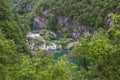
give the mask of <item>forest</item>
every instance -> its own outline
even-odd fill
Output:
[[[120,80],[120,0],[0,0],[0,80]]]

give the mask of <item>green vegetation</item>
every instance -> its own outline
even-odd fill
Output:
[[[119,38],[120,40],[120,34],[119,36],[120,29],[118,29],[118,27],[120,28],[120,25],[118,23],[120,17],[118,17],[118,15],[111,14],[114,15],[111,17],[115,19],[116,23],[108,30],[108,33],[103,33],[102,29],[100,29],[98,33],[96,33],[94,37],[91,40],[90,35],[86,38],[81,38],[78,42],[80,43],[76,45],[73,50],[73,54],[74,52],[76,56],[77,57],[80,64],[78,65],[82,65],[81,68],[82,69],[84,70],[82,71],[86,71],[87,76],[85,77],[91,80],[95,79],[96,80],[111,80],[115,79],[118,80],[120,79],[119,74],[119,67],[118,63],[119,64],[118,60],[120,59],[119,52],[120,48],[120,44],[118,40]],[[118,21],[116,21],[117,18]]]
[[[51,17],[49,17],[46,24],[47,28],[47,29],[52,31],[57,32],[57,28],[58,30],[57,25],[55,19],[55,17],[53,16]]]
[[[84,38],[81,37],[74,42],[73,48],[71,53],[67,55],[67,52],[63,52],[66,54],[57,59],[57,61],[55,55],[60,55],[58,54],[53,54],[49,51],[37,50],[33,53],[30,52],[27,47],[26,42],[26,34],[27,34],[29,30],[27,26],[30,23],[26,22],[23,25],[21,22],[21,14],[17,14],[23,12],[27,17],[30,16],[30,18],[23,18],[29,21],[33,17],[32,15],[36,14],[39,9],[42,10],[49,9],[50,11],[53,10],[53,14],[58,15],[68,16],[72,18],[76,22],[80,20],[81,24],[93,26],[94,27],[105,26],[104,22],[103,22],[107,13],[105,12],[110,10],[110,12],[117,9],[117,7],[119,8],[118,4],[119,0],[113,1],[115,0],[90,0],[92,1],[86,0],[33,0],[35,1],[29,0],[13,0],[15,1],[19,1],[15,5],[23,5],[19,10],[18,8],[18,13],[15,13],[11,11],[9,7],[5,2],[4,0],[0,0],[0,80],[120,80],[120,25],[120,18],[119,11],[114,11],[117,13],[115,14],[109,14],[109,15],[113,21],[114,19],[114,23],[105,33],[102,28],[98,29],[96,33],[92,34],[88,33]],[[47,36],[43,38],[49,41],[55,37],[56,37],[55,31],[59,29],[54,21],[54,17],[50,17],[50,21],[51,22],[47,21],[47,31],[46,29],[42,30],[33,31],[33,33],[38,33],[43,36]],[[62,44],[63,49],[70,40],[65,37],[70,37],[71,33],[66,29],[62,27],[61,27],[63,31],[63,36],[66,38],[60,38],[55,42],[58,44]],[[32,3],[34,6],[33,11],[30,11],[26,12],[25,7],[23,3],[29,2],[28,1]],[[40,40],[38,39],[35,44],[41,44]],[[72,60],[77,60],[75,64],[70,62],[72,62]],[[95,17],[92,16],[94,15]]]
[[[23,31],[22,32],[23,28],[19,23],[18,25],[18,21],[15,21],[17,17],[18,16],[16,16],[12,13],[7,5],[2,1],[0,3],[0,29],[6,39],[8,39],[13,40],[16,45],[17,50],[21,51],[22,52],[27,51],[25,50],[24,50],[26,46],[25,45],[25,34],[28,33]],[[26,29],[25,27],[24,29]]]
[[[55,0],[51,0],[51,2],[47,2],[47,0],[45,4],[50,7],[48,8],[56,14],[59,15],[67,16],[73,19],[74,20],[76,21],[74,22],[79,22],[81,23],[79,24],[86,25],[93,27],[100,27],[105,26],[105,17],[106,17],[108,13],[106,13],[110,10],[111,12],[116,10],[118,5],[119,0],[113,1],[115,0],[107,0],[109,1],[103,0],[89,0],[91,1],[87,0],[57,0],[57,1]]]
[[[76,24],[79,22],[80,22],[79,24],[85,25],[88,26],[97,28],[98,27],[103,27],[107,25],[106,22],[106,17],[107,17],[109,13],[118,11],[117,5],[118,7],[119,0],[113,1],[115,0],[90,0],[92,1],[86,0],[48,0],[50,1],[46,0],[40,0],[36,1],[38,0],[33,1],[24,0],[24,1],[20,2],[24,4],[28,2],[34,3],[37,2],[37,4],[33,4],[32,7],[33,5],[33,12],[32,10],[31,14],[37,14],[41,16],[42,16],[41,12],[45,10],[49,10],[50,12],[54,14],[54,16],[59,15],[66,16],[72,18],[72,21],[73,19],[75,24]],[[48,23],[50,23],[53,18],[52,19],[48,19]],[[20,8],[22,9],[17,11],[23,11],[24,8]],[[55,27],[57,26],[52,26]],[[49,28],[52,29],[54,28]],[[53,23],[55,22],[51,22]],[[55,24],[51,24],[53,25]]]

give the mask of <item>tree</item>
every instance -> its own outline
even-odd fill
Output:
[[[17,54],[16,48],[13,40],[8,40],[4,38],[2,33],[0,31],[0,79],[2,80],[6,80],[7,78],[9,65],[10,67],[14,62],[13,63],[14,59],[16,53]]]
[[[74,47],[73,52],[76,56],[78,59],[78,61],[82,64],[78,65],[80,66],[80,73],[81,71],[85,72],[83,76],[85,78],[91,80],[112,80],[114,79],[119,80],[119,76],[118,78],[119,72],[119,64],[118,64],[120,59],[118,54],[120,53],[118,51],[120,50],[118,46],[120,44],[117,44],[117,46],[111,42],[112,40],[113,39],[109,39],[109,34],[104,34],[102,30],[101,29],[98,33],[97,32],[93,38],[88,38],[90,37],[83,39],[81,39],[78,44]],[[114,40],[116,40],[115,38]]]
[[[27,52],[26,44],[25,43],[25,34],[24,36],[22,32],[19,24],[16,23],[18,22],[14,20],[15,18],[14,14],[10,11],[10,9],[7,5],[3,0],[2,0],[0,2],[1,6],[0,4],[0,28],[2,32],[6,39],[10,39],[14,41],[16,45],[18,51],[23,52]]]
[[[57,30],[57,26],[55,18],[55,16],[50,16],[52,17],[49,17],[46,23],[46,28],[49,30],[56,32]]]

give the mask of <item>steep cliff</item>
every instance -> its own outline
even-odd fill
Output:
[[[115,0],[110,0],[106,1],[102,0],[103,1],[97,0],[92,1],[84,0],[79,0],[81,1],[75,0],[53,0],[47,1],[49,0],[33,0],[35,1],[29,0],[22,0],[24,1],[20,1],[16,8],[13,10],[15,11],[22,15],[24,15],[26,16],[29,23],[29,25],[31,25],[34,27],[42,28],[46,28],[53,31],[58,32],[59,32],[62,34],[66,33],[66,31],[73,35],[74,38],[80,35],[83,36],[84,36],[83,33],[86,32],[92,32],[93,34],[94,30],[96,30],[101,27],[105,29],[109,28],[107,27],[114,23],[108,16],[111,13],[118,13],[119,8],[117,8],[119,2],[120,2],[119,0],[113,1]]]

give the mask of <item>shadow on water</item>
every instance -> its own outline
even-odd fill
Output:
[[[32,26],[30,26],[30,31],[37,30],[41,30],[43,28]]]
[[[55,56],[55,57],[59,57],[64,55],[65,54],[69,54],[70,52],[70,50],[55,50],[57,51],[52,51]]]
[[[62,56],[66,54],[67,55],[69,55],[71,51],[72,50],[56,50],[51,52],[55,55],[55,59],[58,59]],[[71,63],[78,64],[78,62],[76,58],[74,57],[70,58],[67,60]]]

